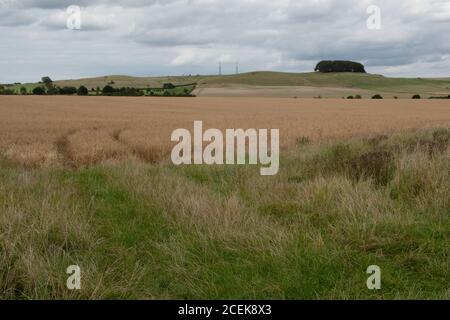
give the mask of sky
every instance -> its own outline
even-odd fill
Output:
[[[364,63],[368,72],[399,77],[450,77],[450,0],[190,0],[0,0],[0,83],[33,82],[48,74],[53,80],[109,75],[159,76],[191,74],[218,74],[218,61],[222,61],[224,75],[235,73],[237,61],[241,72],[264,70],[295,72],[311,72],[319,60],[352,60]]]

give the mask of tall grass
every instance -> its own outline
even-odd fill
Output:
[[[57,168],[26,169],[10,161],[2,160],[0,168],[0,298],[5,299],[163,299],[167,298],[208,299],[350,299],[419,299],[450,299],[450,265],[450,129],[441,129],[324,143],[299,143],[296,149],[284,155],[279,176],[261,178],[258,168],[247,166],[198,166],[176,167],[166,163],[152,165],[130,160],[77,169]],[[382,290],[370,292],[366,286],[366,268],[374,263],[382,268]],[[65,287],[67,266],[80,265],[82,272],[82,290],[70,291]]]

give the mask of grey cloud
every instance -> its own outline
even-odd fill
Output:
[[[91,0],[52,1],[48,0],[9,0],[15,4],[0,9],[0,28],[9,28],[3,34],[4,40],[13,45],[21,39],[28,39],[21,51],[8,53],[2,52],[5,61],[19,58],[24,61],[36,62],[33,52],[39,50],[47,53],[50,62],[55,52],[36,43],[46,43],[48,48],[66,43],[78,54],[67,52],[66,58],[76,65],[83,66],[91,73],[103,73],[108,70],[124,73],[136,73],[138,69],[150,74],[199,73],[212,73],[216,71],[218,60],[231,61],[239,60],[243,71],[258,69],[269,69],[289,71],[311,71],[316,61],[323,59],[356,59],[379,71],[385,70],[392,75],[402,66],[402,76],[409,67],[411,75],[430,74],[445,76],[446,69],[438,67],[439,63],[450,65],[450,35],[447,31],[450,26],[450,6],[448,1],[434,0],[413,1],[409,0],[377,0],[382,12],[382,30],[372,31],[366,29],[367,7],[373,2],[368,0],[258,0],[148,0]],[[65,8],[73,4],[81,6],[83,23],[81,31],[73,32],[65,29]],[[69,69],[62,63],[53,72],[67,74]],[[85,76],[87,70],[72,68]],[[89,53],[89,57],[79,53],[82,48]],[[122,59],[123,53],[132,58]]]
[[[11,27],[24,26],[33,24],[36,20],[32,15],[27,12],[22,12],[4,8],[5,9],[0,9],[0,26],[7,26]]]

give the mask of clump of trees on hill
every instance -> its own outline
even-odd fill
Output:
[[[330,60],[325,60],[320,62],[316,65],[315,70],[317,72],[325,73],[338,72],[347,72],[362,73],[366,73],[364,65],[360,63],[351,61],[337,60],[332,61]]]

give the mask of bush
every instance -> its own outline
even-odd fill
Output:
[[[362,99],[362,96],[358,94],[358,95],[355,96],[355,99]]]
[[[166,83],[164,84],[163,85],[163,89],[174,89],[175,87],[176,86],[171,83]]]
[[[25,86],[24,88],[23,85],[20,89],[20,94],[25,95],[27,94],[27,90]]]
[[[116,93],[116,90],[112,87],[110,85],[106,85],[103,89],[102,91],[103,95],[110,95],[114,94],[115,91]]]
[[[354,99],[354,97],[352,96],[348,96],[347,99]]]
[[[47,87],[46,93],[50,95],[60,94],[60,92],[59,88],[57,88],[54,86],[49,86],[51,87]]]
[[[377,94],[373,96],[372,99],[383,99],[383,97],[381,95]]]
[[[88,89],[84,86],[80,86],[77,91],[77,95],[82,96],[87,96],[89,94]]]
[[[421,99],[421,96],[419,95],[415,95],[411,98],[414,99]]]
[[[362,73],[366,73],[365,68],[361,63],[350,61],[344,61],[339,60],[335,61],[322,61],[317,64],[315,70],[317,72],[327,73],[334,72],[349,72]]]
[[[143,91],[133,87],[128,87],[114,88],[108,85],[104,87],[103,91],[103,95],[110,96],[141,96],[145,93]]]
[[[77,89],[74,87],[62,87],[64,88],[59,88],[59,92],[58,93],[62,95],[72,95],[77,93]]]
[[[32,91],[33,94],[36,95],[45,95],[45,89],[39,86],[37,87],[35,87]]]
[[[0,87],[0,95],[13,95],[15,94],[14,90],[9,89],[2,87]]]

